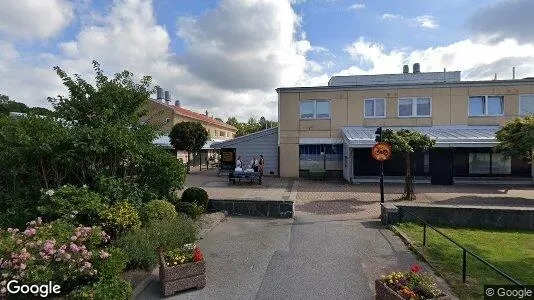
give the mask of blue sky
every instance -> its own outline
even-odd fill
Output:
[[[326,85],[332,75],[399,73],[403,64],[421,63],[421,71],[461,70],[463,79],[490,79],[497,72],[502,79],[510,77],[512,65],[517,68],[518,77],[534,76],[534,18],[530,15],[534,8],[534,0],[387,0],[375,1],[327,0],[45,0],[21,0],[0,1],[0,93],[31,105],[48,106],[46,96],[66,93],[61,83],[51,70],[57,64],[70,73],[77,73],[91,79],[91,60],[98,60],[109,73],[127,69],[138,75],[151,75],[157,84],[168,90],[188,108],[199,111],[209,110],[222,118],[235,115],[242,119],[264,116],[276,119],[276,87]]]

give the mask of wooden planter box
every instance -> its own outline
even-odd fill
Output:
[[[199,289],[205,287],[206,283],[205,268],[205,264],[204,260],[199,262],[194,262],[178,265],[174,267],[166,267],[164,256],[161,252],[159,255],[159,274],[163,295],[166,297],[170,296],[177,292],[193,288]]]
[[[375,299],[378,300],[403,300],[405,299],[401,296],[395,291],[381,281],[377,279],[376,281],[375,279],[375,292],[376,294]],[[445,295],[436,298],[432,298],[432,299],[443,300],[447,300],[451,298]]]

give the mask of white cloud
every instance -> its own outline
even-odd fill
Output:
[[[385,13],[380,17],[384,20],[401,19],[403,18],[403,16],[399,14],[395,14]]]
[[[401,20],[406,22],[410,25],[426,28],[433,29],[438,27],[439,25],[435,19],[435,17],[431,15],[426,15],[418,16],[413,18],[409,18],[399,14],[395,14],[385,13],[381,16],[382,21],[383,20],[389,21],[394,20]]]
[[[372,74],[401,73],[403,64],[421,63],[421,72],[432,71],[441,71],[444,67],[448,70],[462,70],[462,78],[468,80],[487,80],[493,78],[494,73],[498,74],[498,79],[510,79],[512,75],[512,67],[515,66],[517,78],[525,77],[534,75],[534,44],[519,44],[516,40],[508,39],[497,44],[479,43],[467,39],[445,46],[409,51],[400,49],[386,50],[381,44],[369,42],[361,38],[345,48],[346,52],[355,60],[356,64],[336,73],[335,75]],[[366,63],[371,65],[367,70],[361,66]]]
[[[428,28],[436,28],[439,26],[436,21],[434,17],[430,15],[422,15],[424,16],[419,16],[414,19],[419,23],[419,24],[421,27]]]
[[[8,36],[20,38],[48,38],[56,34],[66,27],[74,19],[74,12],[71,3],[65,0],[48,0],[44,1],[30,0],[19,0],[13,1],[7,0],[5,1],[0,1],[0,31]]]
[[[323,73],[320,63],[308,60],[307,55],[310,51],[325,52],[327,48],[313,47],[300,29],[300,17],[295,13],[287,0],[224,0],[213,10],[196,18],[186,18],[179,21],[178,33],[187,42],[186,52],[182,57],[175,54],[170,50],[171,36],[167,29],[156,22],[151,0],[116,0],[106,14],[93,13],[95,17],[85,18],[81,29],[73,40],[58,43],[61,53],[57,55],[48,55],[37,65],[25,65],[22,59],[12,61],[6,57],[21,56],[12,45],[6,48],[0,62],[0,76],[11,78],[0,81],[0,92],[32,105],[46,105],[45,97],[66,93],[51,68],[57,64],[70,74],[78,73],[90,80],[94,76],[91,67],[91,60],[98,60],[106,73],[110,74],[126,69],[138,76],[151,75],[155,83],[170,91],[174,99],[179,99],[184,107],[203,112],[207,109],[216,116],[223,118],[233,115],[244,118],[251,116],[276,118],[277,109],[275,88],[283,86],[326,84],[328,76]],[[20,94],[18,90],[28,90]]]
[[[360,10],[365,8],[366,7],[364,3],[355,3],[348,7],[348,10]]]

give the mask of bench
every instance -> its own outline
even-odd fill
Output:
[[[262,176],[260,172],[230,172],[229,175],[229,181],[235,184],[237,180],[237,182],[251,182],[253,183],[258,182],[261,186],[262,180]]]
[[[326,180],[326,171],[324,170],[309,170],[309,171],[308,175],[310,179],[314,179],[315,180],[317,179],[322,180]]]

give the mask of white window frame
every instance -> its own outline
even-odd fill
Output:
[[[518,98],[518,115],[521,116],[527,116],[526,114],[522,114],[521,111],[522,110],[521,103],[521,99],[523,96],[534,97],[534,94],[520,94]]]
[[[397,117],[400,118],[428,118],[432,117],[432,97],[420,96],[416,97],[401,97],[397,99]],[[430,108],[429,115],[417,115],[417,100],[418,98],[422,98],[429,99]],[[408,116],[402,116],[401,117],[399,108],[400,104],[400,100],[411,100],[412,102],[412,114]]]
[[[369,99],[364,99],[364,107],[363,112],[364,118],[369,119],[382,118],[386,118],[387,112],[387,103],[386,98],[367,98]],[[377,116],[376,113],[376,100],[383,100],[384,102],[384,115],[382,116]],[[373,101],[373,109],[374,115],[372,116],[366,116],[365,106],[365,102],[367,101]]]
[[[327,119],[331,119],[332,112],[331,107],[331,100],[325,99],[307,99],[305,100],[300,100],[299,103],[299,119],[304,120]],[[303,118],[302,115],[301,108],[301,104],[304,102],[312,102],[314,103],[313,107],[314,105],[313,117],[309,118]],[[328,104],[328,108],[329,112],[328,113],[328,117],[317,117],[317,102],[327,102]]]
[[[469,96],[468,97],[468,101],[467,105],[468,109],[468,117],[491,117],[504,116],[505,108],[505,99],[503,95],[471,95]],[[483,109],[484,111],[482,115],[471,115],[470,107],[469,102],[471,98],[472,97],[483,97],[484,107]],[[487,101],[489,97],[500,97],[502,100],[502,113],[500,114],[488,114],[488,101]]]

